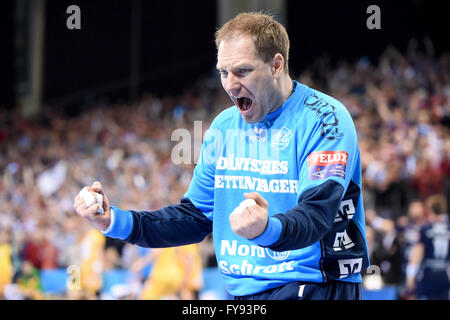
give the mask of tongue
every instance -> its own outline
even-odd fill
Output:
[[[239,108],[244,111],[249,109],[251,105],[252,102],[251,99],[244,97],[238,99]]]

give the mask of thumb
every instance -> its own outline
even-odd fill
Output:
[[[91,187],[93,191],[99,193],[103,195],[103,189],[101,183],[99,181],[95,181],[92,185],[92,187]]]
[[[269,208],[268,207],[268,203],[260,194],[256,192],[251,192],[253,193],[244,193],[244,197],[247,199],[254,199],[257,204],[265,209]]]
[[[105,214],[110,211],[110,204],[109,200],[104,191],[102,185],[99,181],[95,181],[92,185],[90,189],[95,192],[100,194],[103,196],[103,200],[102,207],[105,213]]]

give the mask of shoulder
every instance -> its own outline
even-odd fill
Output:
[[[420,229],[420,233],[422,237],[423,238],[427,238],[427,236],[428,232],[431,228],[432,230],[433,224],[428,222],[429,223],[424,224]]]
[[[356,136],[356,130],[351,116],[346,107],[339,101],[331,96],[317,90],[310,88],[303,105],[303,110],[305,114],[306,121],[312,125],[314,130],[330,140],[340,139],[343,135]]]
[[[214,118],[204,136],[203,141],[203,145],[208,145],[212,143],[219,143],[216,147],[220,147],[220,143],[222,143],[223,143],[227,130],[234,129],[238,126],[239,119],[240,115],[236,107],[233,106],[226,109],[221,112]]]
[[[310,89],[304,103],[307,110],[312,111],[320,115],[326,115],[334,113],[336,114],[343,115],[346,117],[351,117],[346,107],[340,101],[329,95],[314,89]]]

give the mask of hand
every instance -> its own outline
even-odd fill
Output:
[[[256,192],[251,193],[245,193],[244,196],[247,199],[251,199],[255,200],[256,204],[246,208],[241,212],[231,214],[229,218],[231,227],[234,232],[240,236],[249,239],[253,239],[257,237],[263,233],[266,228],[268,221],[268,203],[261,195]]]
[[[104,192],[100,182],[95,181],[91,187],[87,187],[88,191],[93,192],[99,193],[103,196],[103,200],[102,207],[105,214],[98,214],[99,205],[96,203],[89,207],[86,207],[84,200],[78,195],[74,198],[74,208],[79,216],[85,219],[94,227],[100,230],[105,230],[109,227],[111,220],[110,202]]]
[[[407,277],[406,280],[406,288],[409,293],[413,293],[415,289],[416,286],[415,282],[415,278],[413,277]]]
[[[365,215],[367,224],[369,224],[370,225],[377,215],[375,211],[376,210],[369,209],[365,211]]]

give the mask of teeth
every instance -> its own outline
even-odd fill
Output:
[[[235,103],[239,109],[244,111],[249,109],[251,106],[253,101],[251,99],[244,96],[231,96],[231,97],[235,102]]]
[[[244,111],[249,109],[250,108],[252,103],[251,99],[244,97],[240,98],[239,99],[239,108]]]

